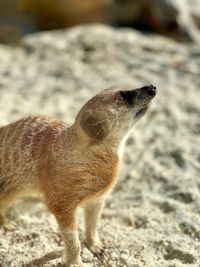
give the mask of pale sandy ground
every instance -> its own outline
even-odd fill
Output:
[[[151,83],[158,87],[159,93],[146,117],[139,123],[128,140],[125,151],[123,168],[117,185],[107,201],[102,217],[100,228],[101,235],[106,247],[107,256],[98,259],[89,252],[86,247],[82,246],[82,258],[90,266],[170,267],[200,267],[200,103],[200,46],[183,46],[162,37],[144,36],[132,30],[118,31],[102,26],[76,28],[68,31],[51,32],[30,36],[25,39],[22,48],[12,48],[0,45],[0,124],[4,124],[24,116],[40,113],[54,115],[66,121],[72,121],[76,113],[84,102],[96,92],[111,85],[121,83],[132,83],[139,86]],[[55,219],[38,200],[30,199],[17,203],[11,210],[9,215],[19,224],[15,232],[5,232],[0,229],[0,266],[5,267],[31,266],[61,266],[61,257],[51,260],[52,252],[61,250],[63,246]],[[84,239],[83,224],[80,215],[80,239]]]

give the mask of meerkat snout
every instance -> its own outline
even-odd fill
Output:
[[[157,91],[156,87],[155,87],[152,85],[148,86],[146,86],[141,89],[145,91],[146,91],[148,95],[154,97],[156,95]]]
[[[128,90],[120,91],[120,93],[123,99],[131,106],[133,106],[136,102],[137,99],[145,99],[149,97],[153,98],[156,95],[157,91],[156,87],[152,85],[148,85],[150,86],[145,86],[141,88],[132,90]]]

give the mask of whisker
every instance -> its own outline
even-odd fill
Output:
[[[96,138],[99,134],[103,129],[104,128],[102,128],[101,128],[96,135]]]
[[[108,117],[108,118],[101,120],[98,121],[93,124],[94,125],[96,125],[102,122],[110,121],[109,120],[113,117]]]

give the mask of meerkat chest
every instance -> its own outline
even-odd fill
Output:
[[[91,179],[94,181],[92,183],[94,186],[92,191],[100,194],[104,193],[108,191],[114,186],[117,181],[117,180],[119,173],[120,165],[120,161],[117,155],[112,155],[105,161],[97,161],[96,164],[93,164],[92,169],[94,170],[94,174]]]
[[[119,163],[118,157],[114,157],[108,161],[100,160],[99,157],[97,158],[93,158],[93,160],[91,160],[90,164],[87,164],[87,166],[83,166],[83,174],[79,173],[78,177],[82,177],[81,193],[82,195],[81,205],[83,205],[89,201],[106,194],[112,189],[117,181],[117,178],[119,174],[120,161]],[[80,188],[80,183],[79,186]]]

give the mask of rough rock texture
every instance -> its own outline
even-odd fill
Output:
[[[199,179],[200,167],[200,108],[199,104],[200,94],[200,48],[196,46],[184,46],[162,37],[154,36],[144,36],[133,30],[117,31],[104,26],[79,27],[66,31],[61,31],[38,34],[25,38],[21,48],[0,46],[0,124],[5,124],[21,117],[36,113],[54,115],[66,121],[72,121],[77,111],[88,98],[103,88],[120,83],[131,83],[136,86],[152,83],[158,87],[159,92],[148,114],[137,126],[128,140],[125,151],[124,162],[119,181],[106,203],[100,226],[102,238],[107,248],[105,255],[99,258],[93,256],[83,244],[82,258],[91,267],[99,266],[162,267],[196,267],[200,265],[200,183]],[[61,259],[58,252],[58,259],[52,252],[61,250],[63,246],[55,219],[46,209],[42,203],[32,198],[28,200],[19,202],[12,208],[9,215],[20,224],[14,232],[5,232],[0,229],[0,266],[6,267],[31,266],[61,266]],[[83,224],[80,215],[80,238],[84,239]]]

